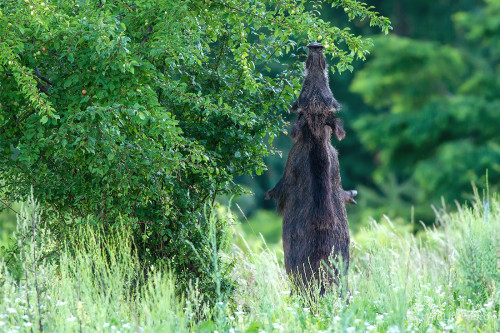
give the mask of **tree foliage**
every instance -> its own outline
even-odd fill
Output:
[[[287,108],[300,89],[299,66],[302,47],[309,41],[323,41],[328,52],[336,57],[336,70],[350,69],[353,59],[364,58],[372,42],[321,19],[318,10],[321,3],[308,1],[166,0],[104,1],[16,0],[0,3],[0,170],[5,196],[12,200],[25,199],[31,186],[48,213],[59,221],[53,228],[62,236],[71,231],[74,224],[88,216],[92,222],[102,224],[105,230],[112,228],[116,219],[125,219],[133,232],[136,247],[145,266],[163,259],[173,265],[183,284],[191,277],[199,277],[204,288],[210,289],[210,269],[200,263],[208,250],[203,244],[207,224],[202,208],[221,194],[237,194],[242,191],[233,181],[233,175],[260,173],[266,168],[262,158],[273,152],[271,142],[286,126],[279,111]],[[328,3],[344,8],[349,20],[366,18],[387,33],[389,21],[357,1],[343,0]],[[295,57],[296,61],[287,67],[280,63],[284,57]],[[224,232],[224,222],[220,220],[217,229]]]
[[[500,42],[500,7],[497,1],[487,1],[484,7],[476,11],[456,13],[453,17],[458,35],[465,35],[465,40],[459,44],[422,41],[403,37],[377,38],[372,60],[368,61],[364,70],[358,72],[352,86],[352,90],[362,95],[366,103],[375,108],[375,113],[364,115],[356,121],[355,127],[363,145],[375,154],[378,165],[374,178],[379,187],[385,187],[392,176],[398,183],[410,189],[398,204],[408,212],[408,204],[416,204],[419,208],[419,218],[432,219],[431,203],[438,204],[442,196],[448,202],[469,197],[472,181],[485,188],[487,171],[491,186],[497,189],[500,178],[500,139],[498,128],[500,121],[499,78]]]

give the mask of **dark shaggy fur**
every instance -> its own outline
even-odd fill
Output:
[[[278,211],[283,214],[283,241],[286,271],[305,283],[320,278],[323,294],[325,285],[337,281],[336,276],[347,272],[349,261],[349,246],[350,242],[347,218],[344,202],[354,202],[355,191],[346,191],[342,189],[337,152],[331,144],[330,139],[332,131],[340,141],[345,135],[341,121],[335,117],[340,107],[329,87],[323,48],[320,44],[309,44],[309,54],[306,62],[304,83],[299,97],[291,109],[299,113],[298,120],[290,133],[295,142],[289,153],[284,174],[276,186],[266,194],[271,198],[276,198],[278,205]],[[319,277],[320,266],[328,262],[333,251],[333,258],[342,257],[344,272],[337,272],[336,268],[330,266],[331,274]]]

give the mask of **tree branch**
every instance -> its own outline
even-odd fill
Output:
[[[153,30],[151,26],[151,24],[145,32],[141,26],[141,31],[144,36],[144,37],[141,44],[142,45],[146,42],[149,37],[153,32]]]
[[[37,76],[47,83],[51,85],[52,85],[52,81],[49,79],[43,76],[40,72],[38,66],[35,66],[35,68]]]

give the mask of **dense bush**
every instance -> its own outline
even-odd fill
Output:
[[[305,1],[265,1],[208,0],[62,1],[19,0],[0,3],[0,178],[4,195],[10,200],[25,200],[31,186],[49,218],[53,232],[63,238],[71,233],[72,227],[80,221],[101,225],[108,232],[118,220],[123,220],[131,230],[143,267],[162,259],[171,264],[183,285],[192,277],[200,277],[203,289],[212,289],[210,267],[202,264],[207,255],[202,241],[207,233],[207,223],[202,211],[207,203],[213,203],[217,195],[242,192],[232,181],[234,175],[260,173],[266,168],[262,158],[272,152],[269,143],[286,126],[278,111],[286,109],[300,87],[298,72],[303,47],[309,40],[323,40],[329,53],[337,56],[337,70],[349,69],[352,59],[364,57],[371,42],[319,19],[318,4]],[[334,6],[344,8],[350,18],[370,18],[370,23],[388,31],[388,21],[354,0],[328,1]],[[281,66],[279,59],[285,55],[297,58],[290,67]],[[216,230],[224,233],[224,221],[217,221]]]

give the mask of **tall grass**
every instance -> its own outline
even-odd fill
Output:
[[[82,228],[70,244],[55,244],[41,223],[39,206],[31,199],[18,219],[19,260],[22,264],[22,278],[11,276],[4,265],[0,266],[0,331],[105,332],[313,332],[443,332],[499,331],[500,277],[500,199],[496,196],[488,200],[477,199],[472,205],[460,207],[457,213],[448,213],[445,206],[437,211],[438,225],[415,237],[387,221],[373,222],[362,243],[353,243],[349,277],[350,299],[348,303],[334,290],[316,302],[292,291],[291,284],[284,271],[281,255],[266,247],[257,251],[252,246],[234,247],[230,253],[219,253],[215,233],[207,235],[206,246],[212,249],[213,256],[206,258],[208,264],[215,268],[214,283],[217,283],[218,261],[231,259],[234,263],[233,279],[237,287],[231,297],[220,294],[213,304],[204,303],[194,280],[190,290],[175,290],[175,276],[165,267],[141,267],[126,227],[116,228],[113,236],[106,238],[96,228]],[[60,255],[57,261],[47,259],[47,254],[58,248]]]

